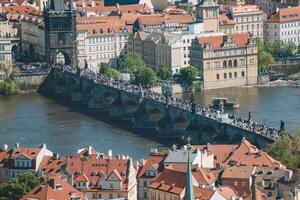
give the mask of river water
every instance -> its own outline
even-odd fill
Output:
[[[225,110],[225,112],[233,113],[246,119],[248,118],[248,113],[250,110],[253,120],[259,122],[264,123],[271,127],[278,128],[279,130],[280,124],[280,120],[284,120],[286,129],[292,133],[299,129],[300,132],[300,88],[276,87],[250,87],[246,88],[233,88],[213,90],[199,93],[194,93],[194,97],[196,102],[207,105],[211,104],[211,99],[215,97],[226,97],[231,101],[238,102],[240,106],[237,110]],[[186,99],[192,98],[190,94],[177,95]]]
[[[115,153],[129,155],[137,159],[146,157],[149,153],[150,148],[163,147],[157,141],[151,140],[134,133],[115,127],[91,116],[74,110],[57,103],[52,100],[38,94],[26,94],[3,97],[0,98],[0,144],[6,143],[11,145],[18,142],[22,145],[31,146],[46,143],[52,151],[70,155],[75,153],[76,149],[91,145],[101,152],[107,152],[109,148]],[[279,127],[279,122],[282,118],[286,123],[287,130],[295,130],[300,127],[300,88],[244,88],[238,89],[217,90],[194,94],[197,102],[209,104],[212,97],[218,97],[223,96],[227,97],[231,100],[239,99],[240,109],[235,112],[247,117],[247,111],[251,110],[255,120],[264,121],[268,124],[275,127]],[[189,98],[187,94],[182,96]]]

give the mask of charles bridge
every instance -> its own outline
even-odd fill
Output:
[[[132,125],[134,129],[152,129],[156,137],[167,139],[180,138],[188,134],[192,136],[193,140],[200,142],[206,141],[213,142],[217,140],[230,143],[239,143],[244,136],[251,142],[259,147],[264,147],[282,136],[280,131],[268,128],[253,122],[249,123],[241,119],[232,119],[225,114],[197,104],[193,104],[188,101],[173,98],[168,101],[161,95],[124,82],[114,80],[103,75],[97,75],[88,70],[84,70],[78,71],[73,68],[57,67],[52,69],[42,86],[42,91],[70,100],[70,103],[83,106],[90,111],[98,112],[102,115],[106,115],[116,120],[129,121]],[[214,137],[213,141],[208,140],[213,135]]]

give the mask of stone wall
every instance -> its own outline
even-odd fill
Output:
[[[47,73],[43,73],[45,74],[33,74],[35,75],[29,74],[22,74],[14,76],[13,79],[18,85],[21,90],[21,91],[26,92],[33,91],[37,91],[40,87],[41,85],[44,81],[47,76]]]

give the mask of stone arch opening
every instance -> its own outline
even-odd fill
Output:
[[[189,126],[190,122],[186,119],[185,118],[185,117],[180,116],[178,117],[174,120],[174,125],[173,125],[175,130],[184,130]]]
[[[68,54],[62,51],[58,51],[55,55],[55,62],[53,63],[57,64],[66,65],[70,65],[71,63],[70,56],[69,58]]]
[[[227,61],[225,59],[223,62],[223,68],[227,68]]]

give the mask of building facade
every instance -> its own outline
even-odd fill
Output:
[[[251,38],[249,34],[243,33],[245,34],[237,34],[230,36],[219,36],[201,37],[193,41],[191,49],[191,65],[195,66],[199,69],[203,79],[203,88],[204,90],[220,88],[241,86],[246,85],[253,85],[257,83],[258,64],[257,59],[257,47],[254,38]]]
[[[263,39],[263,26],[264,24],[263,13],[259,8],[257,5],[236,5],[234,6],[230,6],[227,12],[228,17],[235,21],[234,33],[249,33],[254,37],[260,38]]]
[[[272,15],[267,20],[265,24],[265,41],[271,43],[280,42],[289,43],[293,43],[299,46],[300,42],[300,7],[291,7],[289,8],[283,8],[279,9]]]

